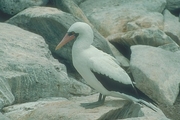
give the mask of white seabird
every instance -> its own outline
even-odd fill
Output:
[[[136,102],[140,102],[143,103],[149,107],[153,109],[157,108],[152,104],[150,104],[155,102],[148,97],[143,94],[142,96],[141,96],[137,94],[142,93],[142,92],[135,87],[127,73],[120,67],[116,61],[112,56],[101,51],[91,45],[93,42],[94,37],[93,32],[91,28],[88,24],[81,22],[76,22],[68,29],[67,33],[59,44],[57,45],[56,50],[60,49],[61,47],[67,43],[72,40],[75,40],[73,44],[72,51],[72,58],[73,64],[76,69],[79,73],[89,85],[100,93],[98,102],[92,104],[90,105],[94,107],[99,106],[103,104],[106,96],[111,96],[118,97]],[[144,101],[144,96],[148,101]],[[85,106],[85,103],[81,105]]]

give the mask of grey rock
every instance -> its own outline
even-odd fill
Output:
[[[26,29],[32,32],[36,33],[40,35],[45,39],[47,44],[49,45],[49,50],[50,48],[51,52],[61,57],[71,61],[71,56],[72,58],[71,51],[73,41],[69,43],[60,50],[56,51],[55,52],[55,48],[60,41],[62,39],[69,28],[74,22],[81,21],[70,14],[63,12],[55,8],[45,7],[32,7],[34,8],[29,8],[25,10],[13,17],[9,20],[7,21],[8,23],[16,25],[24,29]],[[107,53],[112,54],[112,53],[110,49],[106,40],[94,29],[94,34],[95,36],[93,45],[98,48],[102,50]]]
[[[0,60],[1,58],[0,65],[0,76],[4,77],[7,82],[8,82],[12,92],[15,97],[15,103],[19,103],[38,100],[40,98],[60,96],[67,97],[71,97],[71,90],[72,90],[71,86],[76,86],[77,82],[73,82],[73,80],[69,80],[68,75],[67,77],[66,67],[53,58],[44,39],[40,36],[36,34],[29,32],[10,24],[4,23],[0,23]],[[75,95],[76,91],[80,88],[75,87],[77,88],[73,88]],[[11,33],[8,32],[11,31]]]
[[[158,47],[161,48],[165,50],[167,50],[173,52],[179,51],[180,49],[179,45],[178,45],[175,43],[168,43],[170,44],[165,44]]]
[[[129,22],[135,21],[138,19],[142,19],[149,15],[150,13],[150,17],[146,17],[146,18],[142,24],[146,25],[147,22],[145,21],[148,21],[148,24],[155,24],[159,23],[159,16],[157,20],[153,18],[157,18],[157,15],[162,17],[161,20],[162,20],[160,26],[163,24],[163,17],[160,13],[164,10],[166,4],[166,0],[153,1],[139,0],[133,1],[135,0],[121,0],[121,2],[119,2],[119,0],[107,0],[99,1],[95,0],[87,1],[89,0],[80,3],[79,6],[85,14],[89,20],[104,37],[108,37],[110,35],[117,34],[115,33],[123,32],[127,31],[125,25]]]
[[[6,13],[12,15],[14,15],[23,10],[26,8],[31,7],[29,6],[33,6],[46,5],[48,1],[49,0],[1,0],[0,3],[0,10],[1,10]]]
[[[171,11],[174,11],[179,9],[180,7],[180,1],[178,0],[167,0],[167,9]]]
[[[14,97],[11,91],[11,89],[9,85],[7,80],[3,77],[2,76],[1,72],[0,75],[0,108],[1,110],[4,106],[11,105],[13,103],[15,98]]]
[[[177,52],[172,52],[164,50],[163,49],[149,46],[141,45],[131,46],[132,53],[131,56],[130,64],[130,68],[135,81],[137,87],[151,98],[159,103],[167,105],[171,105],[174,103],[179,92],[179,88],[180,78],[179,80],[180,64],[179,60],[180,58],[180,54],[175,53]]]
[[[91,119],[96,120],[96,119],[101,120],[105,120],[105,119],[109,120],[113,119],[124,118],[125,120],[129,118],[133,119],[136,118],[140,119],[144,118],[149,120],[153,118],[157,118],[161,119],[162,118],[166,118],[166,119],[163,120],[169,120],[164,116],[165,115],[161,112],[155,112],[148,108],[144,106],[140,106],[139,104],[130,103],[121,99],[119,99],[111,97],[107,97],[107,99],[104,105],[96,108],[90,109],[84,109],[84,108],[80,106],[80,103],[95,101],[98,96],[98,94],[93,95],[84,97],[73,97],[73,98],[69,100],[61,98],[57,99],[44,100],[40,100],[36,102],[33,102],[6,107],[3,109],[4,113],[4,115],[10,118],[13,118],[13,120],[27,120],[25,119],[32,120],[50,120],[54,119],[57,120],[61,119],[66,120],[87,120]]]
[[[150,27],[152,28],[137,29],[139,30],[130,31],[126,33],[119,36],[118,35],[118,39],[110,39],[112,40],[110,41],[115,43],[128,45],[128,46],[141,44],[144,45],[156,46],[160,46],[162,45],[171,43],[176,44],[174,41],[161,30],[155,27]]]
[[[76,4],[78,1],[77,2],[72,0],[64,0],[58,1],[60,0],[54,0],[55,6],[60,9],[62,10],[62,9],[67,12],[72,14],[74,16],[78,18],[92,26],[88,19],[86,17],[83,11],[79,8],[77,4]]]
[[[164,16],[164,32],[169,36],[179,45],[180,45],[180,33],[179,28],[180,30],[180,25],[179,18],[173,15],[167,10],[166,10],[163,12]]]
[[[10,120],[10,119],[1,113],[0,114],[0,120]],[[13,119],[12,118],[12,120],[13,120]]]

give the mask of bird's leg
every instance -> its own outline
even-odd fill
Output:
[[[101,94],[100,92],[99,97],[97,102],[89,103],[81,103],[81,106],[87,109],[92,109],[96,107],[102,106],[104,103],[106,96]]]

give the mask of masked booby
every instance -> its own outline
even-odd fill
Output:
[[[67,33],[62,40],[56,47],[55,49],[57,50],[59,49],[67,43],[72,40],[75,40],[72,47],[72,59],[74,67],[89,85],[100,93],[98,101],[92,104],[88,104],[90,106],[95,107],[99,106],[103,104],[106,96],[111,96],[118,97],[136,102],[140,102],[143,103],[149,107],[154,109],[155,106],[153,105],[154,101],[152,100],[135,87],[127,73],[120,67],[116,61],[117,60],[110,55],[105,53],[91,45],[93,42],[94,37],[93,32],[93,31],[89,25],[85,23],[81,22],[77,22],[73,24],[72,24],[70,28],[68,29]],[[87,104],[83,104],[81,105],[86,106]],[[139,94],[139,93],[143,95],[139,95]],[[146,100],[143,99],[146,98]]]

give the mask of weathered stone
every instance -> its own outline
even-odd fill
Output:
[[[140,119],[143,118],[150,118],[166,118],[166,119],[163,120],[169,120],[164,116],[165,115],[161,112],[155,112],[152,110],[144,106],[141,107],[139,104],[130,103],[121,99],[119,99],[111,97],[107,97],[107,98],[104,105],[93,109],[84,109],[84,108],[80,106],[80,103],[88,102],[92,102],[97,100],[98,94],[97,94],[85,97],[76,97],[69,100],[61,98],[58,99],[42,100],[35,102],[28,103],[17,105],[10,106],[3,109],[3,110],[5,114],[4,115],[10,118],[13,118],[13,120],[53,120],[57,120],[61,119],[66,120],[90,120],[88,119],[97,120],[95,119],[102,120],[108,120],[122,118],[132,118],[132,119],[136,117]]]
[[[7,80],[5,80],[2,76],[0,72],[0,110],[5,106],[12,104],[14,101],[14,97],[12,93],[11,94],[11,89],[9,85]]]
[[[180,64],[179,60],[180,58],[180,54],[179,54],[167,51],[160,48],[142,45],[131,46],[132,53],[131,56],[130,64],[130,68],[134,78],[137,87],[151,98],[156,101],[162,104],[171,105],[174,103],[179,92],[179,88],[180,78],[179,80]]]
[[[0,120],[10,120],[10,119],[1,113],[0,114]],[[13,120],[13,119],[12,118],[12,120]]]
[[[180,8],[180,1],[178,0],[167,0],[167,5],[166,5],[168,10],[172,11],[179,10]]]
[[[40,98],[50,97],[57,96],[62,96],[67,97],[71,96],[71,92],[73,89],[73,94],[80,94],[78,87],[73,87],[77,85],[82,86],[78,83],[73,81],[68,78],[65,66],[53,58],[44,39],[40,36],[36,34],[26,31],[13,25],[0,23],[0,60],[1,58],[0,67],[0,76],[3,76],[8,82],[13,94],[15,97],[15,103],[18,103],[30,101],[34,101]],[[87,90],[90,87],[85,86]]]
[[[158,47],[172,52],[174,52],[179,51],[180,49],[179,45],[178,45],[175,43],[168,43],[170,44],[165,44],[161,46]]]
[[[52,53],[58,54],[59,56],[64,58],[68,60],[71,60],[72,54],[71,56],[71,52],[73,41],[69,43],[60,50],[56,51],[55,52],[55,48],[60,41],[62,39],[69,28],[74,22],[80,21],[80,20],[67,13],[61,11],[55,8],[45,7],[32,7],[34,8],[29,8],[25,10],[13,17],[11,19],[7,21],[8,23],[16,25],[20,27],[41,35],[45,39],[47,44],[48,44],[50,49]],[[94,29],[94,34],[95,36],[93,45],[107,53],[112,54],[112,53],[108,45],[106,40],[95,30]]]
[[[73,16],[78,17],[78,18],[92,26],[91,24],[84,14],[84,12],[80,9],[76,3],[78,3],[73,1],[74,0],[64,0],[58,1],[60,0],[54,0],[54,3],[56,7],[67,12],[72,14]]]
[[[156,1],[158,0],[153,1],[139,0],[133,1],[135,0],[121,0],[121,2],[118,1],[120,0],[106,0],[100,1],[94,0],[88,1],[90,0],[85,0],[87,1],[82,2],[79,6],[83,11],[89,20],[104,37],[108,37],[110,35],[117,34],[115,33],[123,32],[127,31],[126,25],[130,22],[135,21],[139,19],[142,22],[138,22],[140,23],[142,27],[148,27],[153,25],[157,25],[157,27],[162,28],[163,24],[163,17],[160,13],[164,10],[166,4],[166,0],[162,0]]]
[[[112,39],[111,42],[115,43],[128,45],[128,46],[141,44],[143,45],[158,46],[171,43],[177,44],[174,41],[161,30],[155,27],[154,28],[150,27],[152,28],[137,29],[139,30],[130,31],[126,33],[121,35],[122,36],[118,36],[118,39]]]
[[[180,33],[179,28],[180,30],[180,25],[179,18],[173,15],[167,10],[165,10],[163,14],[164,14],[164,32],[169,36],[179,45],[180,45]]]
[[[49,0],[1,0],[0,3],[0,10],[2,10],[2,11],[11,15],[14,15],[23,10],[26,8],[31,7],[29,6],[33,6],[46,5],[48,1]]]

